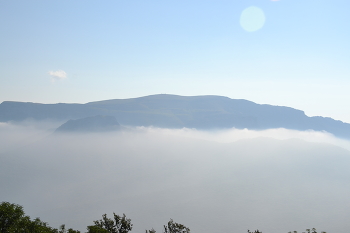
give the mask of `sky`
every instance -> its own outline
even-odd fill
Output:
[[[83,0],[71,1],[18,0],[0,2],[0,101],[18,101],[48,103],[83,103],[107,99],[130,98],[162,93],[191,96],[198,95],[219,95],[237,99],[247,99],[257,103],[287,106],[303,110],[308,116],[323,116],[350,122],[350,109],[346,107],[350,99],[348,92],[350,88],[350,26],[349,1],[311,0],[203,0],[149,1],[139,0],[117,1],[97,1]]]

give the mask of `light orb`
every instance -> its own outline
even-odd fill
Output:
[[[265,19],[265,15],[262,9],[259,8],[254,6],[252,6],[243,10],[240,17],[240,24],[243,29],[249,32],[253,32],[258,30],[262,28],[264,26],[266,18]]]

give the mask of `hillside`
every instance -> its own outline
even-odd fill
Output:
[[[306,130],[327,131],[339,137],[350,138],[350,124],[335,120],[330,118],[318,117],[307,117],[303,111],[288,107],[259,104],[246,100],[235,99],[219,96],[198,96],[188,97],[182,96],[161,94],[137,98],[108,100],[88,103],[84,104],[44,104],[6,101],[0,104],[0,122],[15,121],[21,121],[27,119],[42,120],[46,119],[61,120],[71,120],[99,115],[103,115],[114,116],[121,125],[140,126],[149,126],[173,128],[180,128],[184,127],[202,129],[239,128],[257,129],[282,128],[301,130]]]
[[[120,126],[115,117],[111,116],[103,116],[97,115],[99,116],[88,117],[80,119],[74,120],[70,120],[63,124],[55,130],[57,131],[55,132],[92,132],[111,131],[120,129]]]

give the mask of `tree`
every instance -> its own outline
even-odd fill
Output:
[[[73,230],[72,228],[69,228],[67,231],[65,228],[65,224],[62,224],[59,228],[59,229],[58,233],[79,233],[81,232],[77,230]]]
[[[156,232],[153,228],[150,230],[146,230],[146,233],[156,233]]]
[[[309,233],[317,233],[317,230],[314,228],[310,229],[306,229],[306,232]],[[297,232],[297,231],[293,231],[293,233],[298,233]],[[321,231],[321,233],[325,233],[327,232]],[[291,231],[287,233],[292,233]],[[303,233],[305,233],[304,231]]]
[[[310,231],[310,229],[306,229],[307,232],[310,233],[317,233],[317,230],[314,228],[313,227]],[[327,232],[321,231],[321,233],[325,233]]]
[[[6,233],[10,232],[14,230],[15,226],[18,226],[21,220],[24,216],[24,214],[23,207],[19,205],[8,203],[10,202],[2,202],[0,205],[0,232],[2,233]]]
[[[181,224],[174,222],[173,219],[169,219],[171,220],[169,221],[167,227],[165,224],[164,227],[164,233],[190,233],[190,229]]]
[[[113,213],[114,217],[114,219],[108,218],[106,214],[102,215],[102,219],[100,220],[94,221],[95,225],[89,226],[87,227],[88,233],[127,233],[132,230],[132,228],[131,219],[126,218],[125,214],[124,213],[122,217]]]
[[[87,227],[88,233],[109,233],[109,231],[98,226],[92,225],[93,226],[89,226]]]
[[[47,223],[40,220],[40,218],[36,218],[33,220],[31,220],[29,216],[24,216],[20,221],[14,232],[17,233],[17,232],[24,233],[57,233],[58,231],[57,229],[50,227]]]
[[[0,233],[81,233],[72,229],[65,230],[65,225],[62,225],[59,230],[51,227],[45,222],[41,221],[40,218],[36,218],[32,221],[29,216],[26,216],[23,210],[22,206],[16,204],[12,204],[8,202],[2,202],[0,205]]]
[[[263,233],[261,231],[257,230],[256,230],[253,232],[251,232],[248,228],[248,231],[246,232],[251,233]]]

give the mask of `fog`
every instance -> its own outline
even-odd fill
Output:
[[[229,130],[200,131],[193,129],[163,129],[148,127],[130,128],[117,132],[81,134],[53,133],[59,122],[26,122],[19,124],[0,123],[0,200],[22,205],[27,214],[33,218],[39,217],[55,228],[64,223],[69,227],[85,232],[86,226],[91,225],[105,213],[109,215],[126,213],[134,225],[132,232],[142,232],[153,227],[158,233],[162,232],[162,226],[172,219],[189,227],[193,233],[236,232],[259,229],[265,233],[285,232],[315,227],[319,230],[338,233],[347,232],[350,209],[349,192],[350,170],[348,169],[350,162],[349,141],[336,138],[326,132],[300,131],[277,129],[259,131],[228,129]]]

